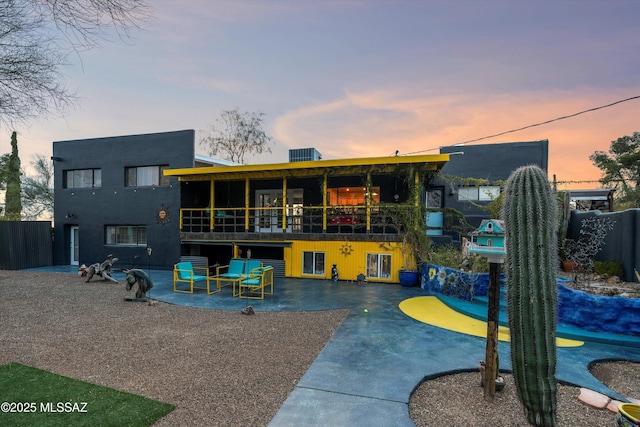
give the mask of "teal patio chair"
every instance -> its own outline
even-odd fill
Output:
[[[230,260],[228,265],[221,266],[217,267],[216,271],[216,275],[212,277],[216,282],[218,290],[220,290],[222,286],[234,285],[234,295],[235,293],[235,285],[242,277],[245,271],[245,260],[236,258]]]
[[[240,279],[242,280],[246,279],[250,277],[253,271],[262,267],[262,262],[259,260],[252,259],[248,259],[245,264],[244,271]],[[236,291],[235,287],[235,283],[234,282],[233,296],[238,296],[238,293]]]
[[[264,266],[252,270],[250,276],[239,282],[239,287],[238,294],[239,298],[254,299],[264,299],[265,294],[273,295],[274,291],[273,268],[272,266]],[[264,290],[269,287],[269,292]]]
[[[195,289],[206,289],[209,294],[212,293],[210,289],[210,279],[207,274],[208,268],[194,267],[191,262],[180,262],[174,265],[173,275],[174,287],[174,292],[193,293]],[[196,287],[195,284],[202,281],[206,282],[206,288]],[[196,270],[203,270],[205,274],[204,275],[195,273]],[[188,284],[187,288],[184,287],[184,284]],[[179,283],[183,285],[179,287]]]

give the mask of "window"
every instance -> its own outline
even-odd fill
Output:
[[[77,170],[72,170],[64,171],[64,188],[92,188],[101,187],[101,169],[79,169]]]
[[[478,188],[476,187],[459,187],[458,190],[458,201],[478,200]]]
[[[302,273],[312,275],[325,275],[325,252],[303,252],[303,269]]]
[[[366,205],[366,197],[369,196],[366,187],[339,187],[337,188],[328,188],[327,190],[328,200],[331,206],[342,205]],[[371,201],[374,203],[380,203],[380,186],[371,187]]]
[[[367,263],[367,277],[372,278],[391,278],[391,254],[380,254],[372,253],[368,254],[366,259]]]
[[[494,200],[498,198],[500,194],[500,186],[479,186],[479,196],[478,200],[483,201],[490,201]]]
[[[458,201],[490,201],[494,200],[498,198],[500,194],[500,186],[475,186],[471,187],[458,187]]]
[[[107,245],[122,245],[145,246],[147,245],[147,226],[128,226],[120,225],[118,226],[106,226],[106,231],[105,229],[106,236],[105,240]]]
[[[163,165],[159,166],[130,167],[125,168],[125,182],[127,187],[157,186],[164,185],[169,185],[169,177],[163,175],[163,171],[168,168],[168,165]]]
[[[426,195],[426,208],[433,208],[438,209],[443,207],[442,201],[443,189],[441,188],[436,188],[431,189],[427,190]]]

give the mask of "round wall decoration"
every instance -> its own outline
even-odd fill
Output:
[[[157,223],[164,225],[169,223],[171,218],[171,215],[168,207],[161,205],[161,207],[157,210],[156,215],[156,219]]]
[[[351,254],[353,250],[351,245],[347,243],[344,243],[341,248],[340,251],[345,257],[350,255]]]

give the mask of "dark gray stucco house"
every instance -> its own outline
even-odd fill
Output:
[[[136,265],[140,267],[169,268],[179,259],[181,248],[179,234],[180,187],[176,178],[163,176],[164,169],[228,164],[228,163],[196,155],[194,151],[195,132],[191,130],[53,142],[54,184],[55,197],[54,220],[54,265],[90,264],[103,261],[109,253],[120,259],[116,266],[123,268]],[[147,248],[152,248],[152,255],[148,257]]]
[[[477,228],[483,219],[490,219],[490,214],[484,208],[500,194],[503,185],[513,171],[520,166],[534,164],[546,171],[548,170],[548,140],[536,140],[538,141],[446,146],[440,148],[440,154],[450,154],[450,159],[443,168],[440,177],[436,178],[427,195],[429,207],[436,209],[441,208],[452,208],[462,213],[469,224]],[[459,233],[449,233],[455,243],[460,240]],[[434,236],[435,241],[440,239]]]

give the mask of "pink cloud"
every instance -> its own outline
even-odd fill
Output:
[[[483,94],[419,97],[387,91],[373,91],[357,93],[346,93],[339,99],[307,106],[283,115],[276,119],[273,127],[275,138],[290,148],[305,146],[315,147],[327,158],[378,156],[392,155],[398,149],[401,154],[434,152],[439,146],[450,145],[531,125],[610,103],[631,96],[628,90],[604,90],[589,88],[581,88],[574,91],[543,91],[521,92],[488,97]],[[597,181],[601,172],[591,164],[589,157],[596,150],[607,151],[612,140],[637,131],[637,116],[640,109],[640,99],[563,120],[471,143],[476,144],[549,139],[549,179],[555,174],[559,181]],[[598,182],[578,183],[573,182],[570,188],[598,188]]]

